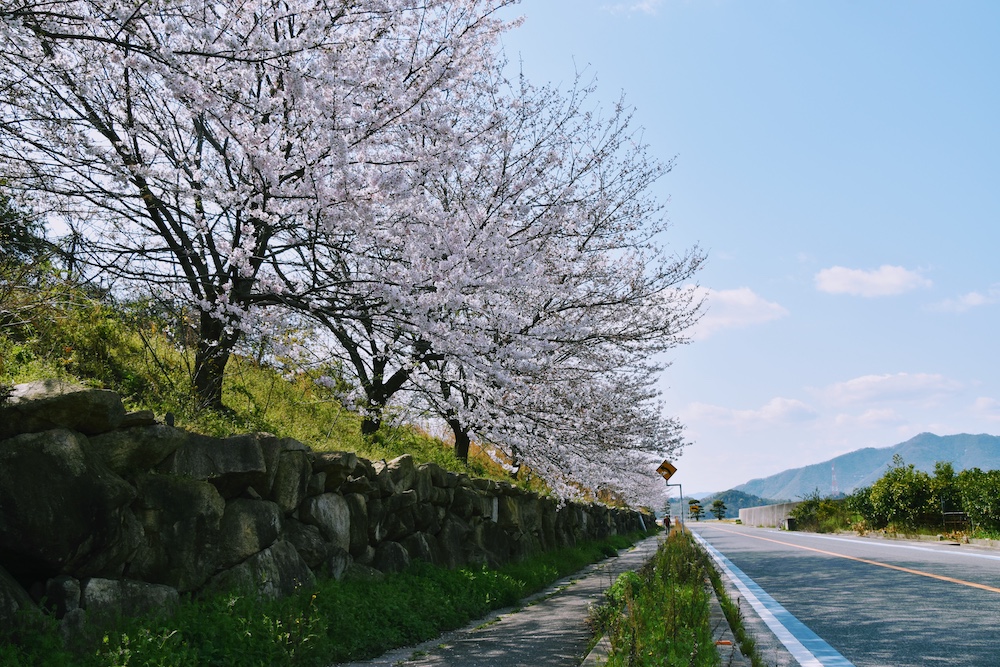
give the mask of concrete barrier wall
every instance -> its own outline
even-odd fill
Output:
[[[745,525],[767,527],[782,527],[785,519],[789,517],[791,511],[801,503],[792,501],[791,503],[786,503],[740,509],[739,514],[740,521]]]

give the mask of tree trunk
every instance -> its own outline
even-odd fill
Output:
[[[235,341],[231,336],[226,336],[223,324],[205,312],[200,315],[199,339],[195,356],[195,369],[194,384],[198,407],[218,410],[223,408],[222,393],[225,369]]]
[[[457,419],[448,419],[447,422],[452,429],[455,439],[454,452],[456,457],[463,463],[468,463],[468,457],[471,440],[468,432]]]
[[[367,439],[374,435],[379,430],[381,423],[381,417],[368,414],[363,419],[361,425],[361,433],[364,438]]]

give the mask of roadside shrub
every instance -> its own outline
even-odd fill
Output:
[[[927,473],[916,470],[913,464],[906,465],[900,455],[893,456],[893,463],[883,477],[871,486],[870,496],[873,524],[873,528],[884,528],[890,526],[905,530],[912,529],[926,522],[929,516],[936,513],[932,503],[931,478]]]
[[[977,468],[961,471],[956,480],[956,485],[963,508],[975,528],[995,531],[1000,529],[1000,470],[983,471]]]
[[[849,529],[851,525],[851,513],[844,500],[845,499],[822,498],[817,490],[805,498],[790,513],[791,517],[796,519],[799,529],[822,533],[833,532]]]
[[[931,504],[942,512],[962,511],[962,502],[956,476],[953,465],[949,462],[940,461],[935,463],[933,476],[931,480]]]
[[[876,528],[877,519],[874,508],[871,502],[871,487],[860,487],[844,499],[844,503],[847,510],[853,517],[851,528],[862,533]]]

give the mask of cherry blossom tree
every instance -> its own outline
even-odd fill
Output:
[[[678,257],[665,255],[651,240],[664,231],[659,204],[648,193],[650,185],[670,168],[648,158],[621,104],[604,120],[585,108],[590,90],[577,84],[568,94],[549,88],[536,89],[522,79],[516,86],[504,85],[500,65],[482,74],[476,88],[467,87],[449,122],[461,152],[455,159],[416,163],[407,196],[398,196],[372,217],[370,250],[342,255],[335,244],[318,243],[302,256],[302,266],[320,276],[314,281],[372,287],[366,294],[356,294],[350,308],[314,308],[315,317],[340,341],[346,366],[354,369],[372,430],[386,404],[398,391],[417,389],[453,428],[459,459],[467,455],[472,406],[483,405],[490,390],[509,384],[511,374],[546,382],[531,370],[553,365],[535,361],[545,354],[564,359],[600,358],[604,364],[622,357],[595,352],[605,343],[632,357],[646,357],[681,343],[698,310],[691,290],[679,287],[696,272],[703,258],[696,248]],[[433,145],[424,135],[411,142]]]
[[[686,341],[685,332],[697,318],[698,304],[689,282],[704,260],[697,248],[671,256],[656,243],[665,230],[659,205],[649,189],[670,167],[649,158],[622,104],[604,119],[586,107],[589,89],[578,85],[566,94],[551,88],[536,89],[523,80],[508,88],[494,71],[496,84],[483,83],[457,107],[450,125],[461,149],[460,160],[435,160],[435,170],[416,163],[407,194],[396,198],[371,217],[369,250],[341,256],[336,245],[318,241],[300,263],[319,275],[314,281],[372,287],[355,295],[350,308],[315,308],[313,314],[339,341],[345,366],[354,369],[372,432],[389,400],[411,401],[438,414],[454,432],[456,456],[466,459],[473,434],[506,449],[506,461],[523,462],[569,489],[581,478],[597,489],[616,468],[652,473],[648,457],[667,457],[682,445],[680,424],[660,416],[653,385],[662,366],[650,361],[656,355]]]
[[[649,189],[671,166],[652,160],[632,129],[626,108],[620,104],[604,120],[585,107],[590,90],[576,85],[567,95],[550,88],[535,89],[522,80],[515,96],[499,105],[507,110],[488,149],[473,153],[482,160],[455,177],[440,197],[479,213],[478,220],[494,218],[503,222],[490,245],[504,250],[506,276],[517,276],[516,283],[492,282],[459,307],[448,309],[444,331],[423,334],[448,361],[421,366],[425,398],[453,429],[458,457],[466,455],[470,430],[507,444],[514,459],[528,458],[533,467],[568,470],[573,467],[544,444],[573,441],[578,458],[586,458],[584,442],[589,434],[596,446],[612,450],[642,445],[664,456],[680,447],[679,424],[659,418],[651,387],[662,368],[650,360],[656,355],[686,341],[685,333],[697,318],[699,304],[691,287],[686,285],[704,260],[696,247],[679,256],[666,254],[654,241],[666,230],[659,206]]]
[[[48,194],[47,209],[62,216],[89,242],[89,265],[130,285],[175,296],[194,304],[200,310],[194,384],[204,404],[220,406],[223,370],[242,332],[254,325],[253,309],[278,304],[307,311],[320,290],[329,295],[331,286],[275,274],[308,233],[349,242],[370,211],[407,186],[395,167],[424,159],[418,147],[392,141],[390,135],[399,127],[423,123],[423,135],[448,134],[438,122],[454,83],[477,72],[503,26],[494,14],[510,0],[423,0],[417,3],[389,2],[317,3],[289,0],[244,3],[237,0],[152,0],[138,4],[111,0],[0,0],[0,163],[11,187]]]
[[[187,303],[198,312],[198,336],[193,381],[202,404],[220,407],[225,364],[242,338],[284,318],[314,322],[359,390],[367,434],[376,430],[386,407],[396,400],[439,415],[452,429],[460,459],[474,437],[544,476],[561,495],[610,487],[627,494],[647,484],[650,462],[682,446],[681,425],[661,415],[654,387],[661,353],[683,343],[699,312],[692,281],[704,258],[696,247],[674,255],[665,245],[666,222],[651,186],[672,167],[651,157],[623,102],[603,112],[580,81],[567,90],[506,81],[497,38],[506,27],[496,13],[514,0],[364,0],[335,4],[290,0],[153,0],[137,3],[104,0],[0,0],[0,172],[9,175],[9,187],[44,195],[47,209],[87,242],[80,262],[126,287]]]

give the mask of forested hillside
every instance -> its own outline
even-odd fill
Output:
[[[801,499],[817,492],[822,496],[836,495],[834,491],[847,494],[857,488],[869,486],[884,475],[891,465],[894,456],[899,455],[918,470],[932,473],[935,463],[941,461],[951,463],[956,471],[977,467],[985,470],[1000,469],[1000,436],[981,434],[977,435],[963,434],[940,436],[929,433],[922,433],[909,440],[891,447],[881,448],[864,448],[817,464],[789,470],[764,478],[752,480],[733,489],[749,494],[772,498]],[[834,476],[837,488],[833,488]]]
[[[709,510],[715,500],[722,500],[726,507],[725,518],[739,518],[739,510],[743,508],[788,502],[786,499],[771,499],[749,494],[736,490],[731,490],[718,493],[705,497],[701,502],[703,507]]]

